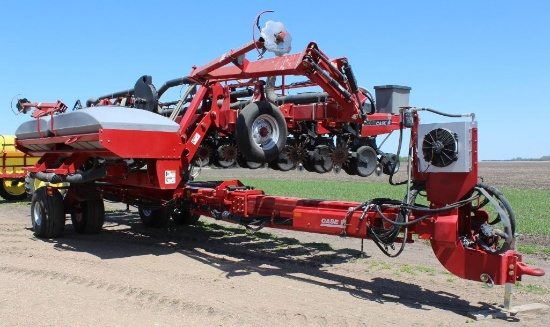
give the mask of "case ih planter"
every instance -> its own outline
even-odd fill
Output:
[[[408,88],[396,86],[376,87],[378,106],[368,91],[358,86],[347,58],[329,59],[313,41],[299,53],[282,55],[288,32],[281,27],[278,33],[263,33],[262,37],[229,52],[200,67],[194,67],[188,76],[168,81],[157,90],[148,75],[140,78],[132,89],[88,100],[87,107],[66,112],[63,103],[39,104],[19,101],[19,110],[35,107],[34,120],[21,125],[17,131],[17,147],[28,154],[42,157],[29,171],[36,179],[53,183],[70,182],[65,197],[54,187],[42,187],[33,195],[31,214],[35,236],[47,238],[62,236],[66,214],[70,214],[75,230],[80,233],[94,233],[101,230],[104,220],[103,199],[122,202],[138,207],[141,219],[146,226],[163,227],[172,219],[178,224],[192,224],[201,215],[236,223],[255,229],[268,227],[372,239],[388,256],[398,255],[415,234],[430,241],[435,254],[443,266],[459,277],[497,284],[513,284],[525,275],[543,276],[544,271],[526,266],[514,248],[515,220],[509,204],[497,190],[478,181],[477,124],[473,115],[444,115],[449,122],[425,125],[420,123],[420,112],[433,110],[408,107]],[[211,163],[227,167],[237,160],[252,168],[265,164],[283,171],[298,167],[322,173],[335,169],[367,177],[378,168],[391,177],[398,167],[397,155],[380,151],[376,138],[393,131],[410,132],[407,192],[402,199],[388,199],[381,195],[367,199],[363,203],[304,199],[268,195],[235,181],[193,182],[193,166]],[[169,87],[189,85],[180,100],[171,102],[158,100]],[[277,57],[250,61],[245,58],[246,53],[263,52],[267,44],[280,50]],[[425,196],[427,205],[418,204],[419,196]],[[284,81],[301,76],[302,81],[290,83]]]

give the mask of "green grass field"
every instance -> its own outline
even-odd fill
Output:
[[[241,180],[246,185],[261,189],[267,194],[274,195],[320,199],[328,200],[363,201],[374,198],[381,197],[396,199],[403,199],[406,192],[405,186],[394,186],[382,183],[371,183],[351,182],[341,183],[317,181],[289,181],[267,180]],[[523,234],[550,236],[550,190],[503,189],[499,189],[511,205],[516,217],[518,233]]]

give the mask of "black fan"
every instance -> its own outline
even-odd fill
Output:
[[[458,159],[458,149],[457,134],[445,128],[438,128],[431,131],[424,136],[422,147],[423,156],[425,161],[436,167],[446,167]]]

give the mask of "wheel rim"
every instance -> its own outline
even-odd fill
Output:
[[[33,207],[34,219],[35,217],[34,221],[36,226],[40,226],[42,222],[42,216],[40,206],[38,203],[34,203]]]
[[[280,132],[278,127],[277,122],[274,117],[270,115],[262,114],[255,119],[252,125],[251,130],[252,137],[256,145],[264,150],[269,150],[276,147]]]
[[[12,180],[3,180],[2,182],[2,186],[5,191],[9,194],[15,196],[17,196],[25,193],[25,183],[23,182]]]

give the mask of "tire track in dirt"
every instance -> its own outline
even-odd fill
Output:
[[[153,290],[132,286],[92,279],[76,275],[69,274],[41,269],[34,269],[2,265],[0,268],[0,273],[11,274],[18,276],[40,280],[46,280],[66,284],[78,285],[84,288],[91,288],[104,291],[125,297],[128,300],[134,301],[144,307],[152,307],[159,309],[177,311],[187,311],[222,317],[222,313],[216,312],[212,307],[198,304],[179,298],[172,297]]]
[[[41,269],[34,269],[3,265],[0,269],[0,274],[10,274],[28,283],[30,279],[40,282],[45,281],[49,283],[53,282],[63,285],[76,285],[84,290],[89,289],[108,293],[118,298],[122,298],[126,301],[130,301],[142,309],[163,311],[169,314],[199,315],[201,317],[220,321],[220,325],[235,326],[242,326],[239,315],[257,315],[257,321],[251,325],[261,325],[263,320],[272,321],[284,321],[287,326],[335,326],[366,326],[362,321],[346,317],[342,317],[336,320],[318,315],[311,316],[306,313],[292,312],[285,310],[278,310],[274,311],[270,308],[263,308],[266,310],[255,310],[251,311],[245,307],[224,303],[224,309],[210,305],[204,305],[188,300],[164,294],[155,290],[104,281],[60,272]],[[250,325],[250,318],[246,325]]]

